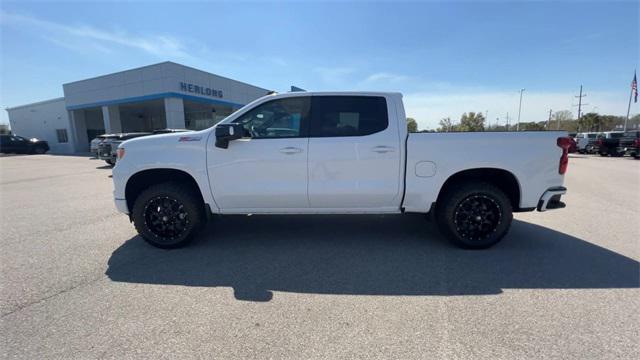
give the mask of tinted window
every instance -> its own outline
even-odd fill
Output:
[[[385,97],[349,96],[314,96],[312,99],[312,115],[310,136],[317,137],[363,136],[379,132],[387,128],[388,124],[388,117]]]
[[[306,136],[305,125],[309,118],[310,101],[310,97],[293,97],[274,100],[262,104],[242,116],[233,122],[242,124],[245,132],[244,137],[261,138],[296,137]]]

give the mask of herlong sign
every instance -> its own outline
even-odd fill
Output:
[[[180,82],[180,89],[185,92],[208,96],[213,97],[223,98],[223,91],[221,90],[214,89],[207,87],[196,85],[190,83]]]

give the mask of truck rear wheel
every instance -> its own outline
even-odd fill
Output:
[[[135,201],[132,212],[132,217],[136,230],[147,242],[156,247],[163,248],[176,248],[185,245],[192,239],[205,223],[205,215],[203,202],[195,192],[182,184],[173,182],[168,182],[152,186],[143,191]]]
[[[482,249],[490,247],[500,241],[507,233],[512,221],[512,206],[506,195],[498,188],[490,184],[480,182],[455,185],[444,194],[436,207],[436,217],[440,230],[457,246],[470,249]]]

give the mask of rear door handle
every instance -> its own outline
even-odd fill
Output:
[[[281,153],[289,155],[300,153],[304,150],[303,149],[295,147],[286,147],[279,150]]]
[[[381,146],[376,146],[372,148],[372,151],[378,153],[386,153],[395,151],[395,149],[393,147],[380,145]]]

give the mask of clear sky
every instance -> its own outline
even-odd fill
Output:
[[[408,116],[416,117],[421,129],[436,127],[439,119],[448,116],[456,120],[465,111],[489,112],[490,121],[504,123],[506,112],[513,120],[518,114],[519,89],[525,88],[521,121],[544,121],[550,109],[576,111],[574,97],[583,83],[587,95],[585,110],[618,115],[626,114],[630,85],[639,57],[639,2],[546,2],[495,1],[457,2],[296,2],[274,3],[188,2],[81,3],[9,1],[0,2],[1,54],[1,82],[0,105],[4,108],[62,96],[62,83],[169,60],[278,91],[286,91],[291,84],[310,90],[364,90],[399,91],[404,93]],[[1,110],[0,122],[8,122],[7,112]],[[631,113],[640,111],[636,103]]]

